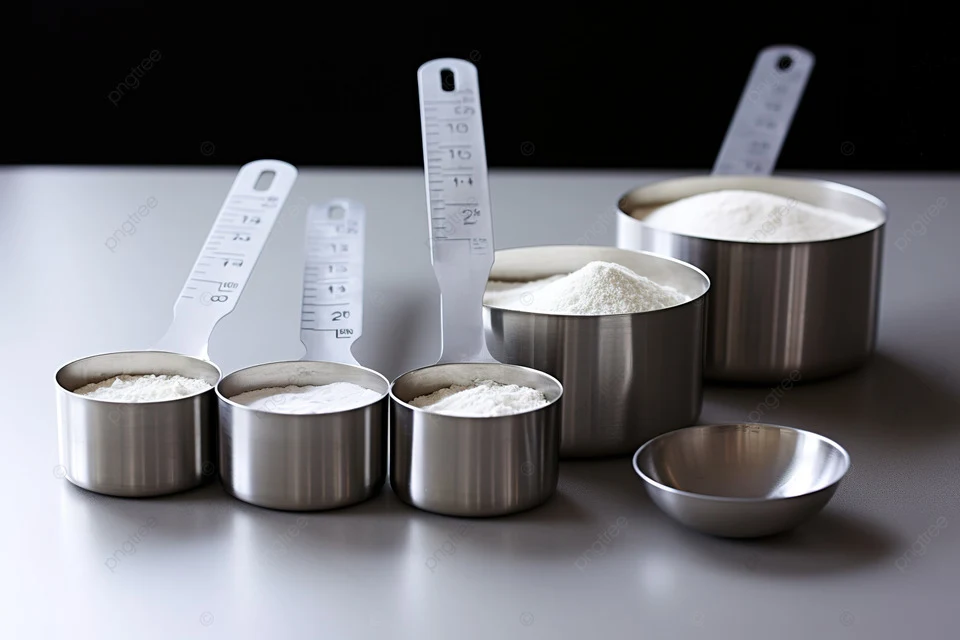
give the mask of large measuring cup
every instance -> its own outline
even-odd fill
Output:
[[[663,254],[699,267],[708,275],[713,285],[708,306],[704,377],[728,382],[777,384],[826,377],[854,369],[868,360],[876,343],[883,241],[887,206],[871,194],[840,184],[808,178],[770,176],[814,65],[813,55],[797,46],[773,46],[760,52],[710,176],[695,176],[647,184],[623,195],[617,205],[617,247]],[[753,240],[735,241],[710,239],[654,228],[644,222],[645,217],[660,206],[688,197],[723,190],[750,190],[782,196],[788,203],[757,227]],[[873,228],[858,234],[829,240],[802,242],[769,242],[767,237],[792,215],[796,201],[836,210],[874,222]]]
[[[257,365],[226,375],[217,386],[220,412],[219,446],[220,476],[226,491],[240,500],[262,507],[293,511],[319,511],[360,503],[376,495],[385,483],[387,463],[387,378],[356,363],[350,348],[361,332],[365,210],[360,203],[339,199],[320,207],[310,207],[307,219],[307,249],[304,274],[300,338],[307,350],[302,360]],[[359,407],[321,413],[285,413],[285,406],[269,399],[262,410],[236,403],[230,399],[248,391],[290,386],[321,386],[345,381],[376,392],[380,397]]]
[[[64,365],[56,373],[60,464],[64,467],[67,480],[80,487],[103,494],[126,497],[144,497],[168,494],[196,487],[214,472],[217,410],[215,388],[222,371],[207,358],[208,338],[219,321],[233,310],[298,174],[296,168],[278,160],[260,160],[242,166],[176,304],[172,325],[153,350],[109,353],[82,358]],[[136,403],[97,399],[73,393],[80,387],[125,374],[177,375],[207,381],[211,388],[193,395],[172,400]]]
[[[476,68],[470,62],[454,59],[439,59],[424,64],[418,72],[432,260],[441,293],[442,353],[437,364],[407,372],[395,380],[390,388],[390,485],[403,502],[424,510],[452,516],[497,516],[526,510],[542,504],[555,493],[559,472],[561,383],[551,376],[527,367],[501,364],[490,357],[485,343],[481,302],[494,257],[491,211]],[[463,417],[439,414],[408,404],[415,398],[455,384],[468,385],[480,379],[535,388],[543,393],[549,404],[523,413],[494,417]]]

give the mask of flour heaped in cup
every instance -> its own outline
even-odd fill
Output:
[[[645,312],[675,306],[689,301],[689,297],[672,287],[659,284],[621,265],[609,262],[595,261],[568,275],[561,275],[526,283],[509,283],[492,281],[488,284],[483,304],[496,307],[539,313],[571,315],[609,315]]]

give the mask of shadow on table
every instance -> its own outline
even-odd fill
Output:
[[[559,491],[581,505],[586,512],[599,508],[614,509],[648,504],[645,491],[641,482],[632,468],[632,455],[621,456],[599,459],[567,460],[561,461],[561,474]]]
[[[960,425],[960,399],[930,372],[919,370],[887,354],[877,353],[864,367],[856,371],[821,380],[806,382],[801,379],[795,387],[781,391],[784,401],[796,406],[816,407],[819,419],[829,426],[832,437],[840,438],[867,434],[895,446],[913,449],[937,448],[943,440],[955,436]],[[737,401],[767,413],[758,421],[777,423],[776,410],[764,409],[763,402],[773,385],[753,386],[711,384],[710,391],[721,391],[725,398]],[[818,427],[812,420],[808,428],[818,432]]]
[[[548,503],[525,513],[493,519],[474,520],[470,527],[470,543],[476,550],[496,556],[500,555],[563,561],[574,562],[598,537],[624,519],[634,523],[647,516],[653,507],[638,484],[627,456],[600,460],[566,460],[561,462],[558,491]]]
[[[739,573],[752,573],[785,576],[849,572],[886,562],[893,568],[896,555],[909,543],[898,541],[895,536],[869,521],[843,514],[824,511],[812,520],[792,531],[762,539],[744,540],[714,538],[677,526],[685,538],[689,538],[689,549],[708,561]]]
[[[866,367],[854,373],[828,381],[811,384],[810,389],[821,395],[816,402],[831,412],[831,422],[838,437],[865,433],[900,447],[915,449],[938,448],[943,440],[955,436],[960,425],[960,399],[929,372],[919,370],[879,352]]]

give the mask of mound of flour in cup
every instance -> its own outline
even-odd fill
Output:
[[[651,227],[675,233],[708,239],[741,242],[765,242],[769,243],[804,242],[834,239],[858,234],[875,228],[878,223],[841,212],[823,208],[772,194],[742,190],[723,190],[692,196],[655,209],[641,220]]]
[[[380,399],[382,394],[352,383],[337,382],[319,386],[291,386],[267,388],[245,392],[229,398],[233,402],[254,409],[276,413],[293,414],[314,414],[350,410],[368,405]]]
[[[453,385],[413,399],[410,404],[416,407],[426,409],[432,413],[463,417],[488,417],[518,414],[544,406],[549,403],[541,391],[513,384],[503,384],[490,380],[478,380],[470,385]]]
[[[128,375],[124,374],[95,383],[88,384],[74,391],[74,393],[96,399],[134,403],[172,400],[197,394],[210,389],[212,385],[203,380],[174,375]]]
[[[484,297],[484,304],[495,307],[540,313],[572,315],[609,315],[645,312],[678,305],[687,302],[690,298],[672,287],[661,285],[619,264],[595,261],[568,275],[561,275],[522,284],[506,282],[489,281]]]

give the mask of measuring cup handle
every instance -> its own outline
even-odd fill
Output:
[[[442,347],[439,362],[495,362],[486,348],[483,323],[483,296],[494,258],[494,239],[478,75],[475,65],[465,60],[445,58],[426,62],[418,71],[421,124],[432,261],[441,294]]]
[[[174,307],[174,319],[169,329],[153,349],[192,355],[208,360],[208,340],[219,321],[234,309],[298,174],[296,167],[278,160],[259,160],[244,165],[240,170]]]
[[[798,46],[778,45],[765,48],[758,54],[712,170],[712,175],[768,175],[772,174],[815,62],[813,54]]]
[[[321,206],[310,206],[306,218],[306,246],[304,266],[301,320],[301,340],[306,350],[303,360],[336,362],[359,365],[350,349],[362,332],[363,275],[365,231],[365,209],[361,203],[340,197]]]
[[[465,279],[460,274],[440,271],[437,275],[438,282],[441,292],[441,356],[437,364],[472,362],[496,362],[488,351],[485,340],[482,310],[482,302],[489,270],[484,276]]]

